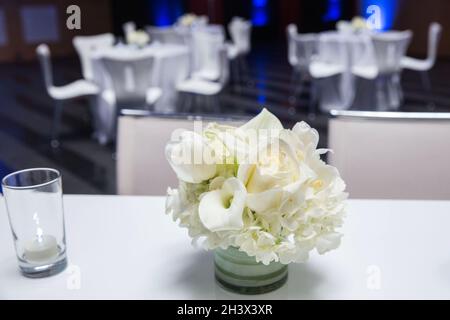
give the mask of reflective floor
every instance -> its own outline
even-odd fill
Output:
[[[31,63],[11,64],[0,65],[0,93],[1,97],[0,114],[0,178],[15,170],[31,167],[54,167],[62,172],[65,192],[81,194],[115,194],[115,164],[112,145],[101,146],[91,138],[90,116],[87,101],[82,99],[66,104],[61,131],[61,146],[57,149],[51,149],[49,141],[53,109],[52,100],[46,95],[40,70],[36,62]],[[286,60],[286,49],[281,45],[275,51],[272,44],[271,48],[262,46],[254,48],[248,59],[248,71],[241,73],[242,83],[231,83],[220,95],[220,113],[255,115],[263,105],[275,114],[288,126],[300,120],[306,120],[321,133],[320,147],[326,147],[327,121],[328,115],[319,113],[312,119],[307,117],[309,94],[308,86],[294,103],[291,97],[294,88],[291,82],[291,70]],[[404,71],[402,81],[405,99],[400,111],[428,111],[429,95],[423,90],[419,75],[412,72]],[[445,80],[450,72],[450,61],[439,61],[430,74],[433,85],[433,100],[436,105],[435,111],[450,112],[450,84]],[[82,78],[78,59],[74,58],[54,59],[55,80],[58,85]],[[208,113],[208,109],[200,102],[187,111],[194,113]]]

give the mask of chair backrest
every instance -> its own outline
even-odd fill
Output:
[[[112,84],[117,105],[121,107],[141,106],[145,106],[146,96],[149,87],[153,85],[155,81],[155,61],[154,54],[149,52],[143,54],[137,50],[134,54],[127,52],[124,56],[112,55],[106,55],[101,58],[101,62],[104,66],[107,74]]]
[[[293,24],[289,24],[286,28],[287,41],[288,47],[288,61],[291,66],[295,67],[298,63],[296,53],[296,47],[294,39],[297,34],[297,26]]]
[[[329,64],[344,66],[348,66],[350,62],[349,46],[347,44],[347,36],[344,34],[336,32],[323,32],[317,36],[317,53],[314,58],[318,61]]]
[[[450,200],[450,168],[449,164],[450,152],[450,118],[448,114],[436,113],[422,114],[390,112],[385,114],[390,118],[381,117],[377,112],[363,112],[371,117],[339,116],[329,121],[329,146],[334,152],[329,155],[330,163],[338,168],[346,184],[351,198],[425,199],[443,199]],[[362,114],[356,111],[336,111],[335,114]]]
[[[375,60],[374,46],[370,35],[362,33],[355,37],[351,34],[349,38],[349,43],[351,43],[350,47],[351,65],[352,67],[361,66],[365,67],[370,66],[377,68],[376,58]]]
[[[228,27],[231,38],[233,42],[238,50],[238,54],[249,54],[251,47],[251,36],[252,26],[251,22],[245,20],[241,18],[233,18],[231,22],[229,23]]]
[[[427,60],[431,67],[433,66],[436,60],[439,41],[441,36],[442,31],[442,27],[439,23],[435,22],[434,22],[429,25],[428,41],[428,49]]]
[[[44,81],[47,90],[48,92],[52,86],[53,88],[53,78],[51,60],[51,54],[48,45],[44,44],[39,44],[41,45],[37,46],[36,51],[43,75]]]
[[[211,70],[216,71],[220,70],[220,62],[219,55],[217,54],[224,44],[224,35],[221,33],[210,32],[201,28],[194,30],[192,36],[193,36],[192,40],[193,44],[192,48],[193,52],[193,60],[194,66],[193,70],[197,71],[200,70]]]
[[[400,61],[405,55],[412,37],[412,32],[408,30],[406,31],[395,31],[373,34],[371,35],[374,47],[375,60],[380,74],[388,74],[398,72],[400,69]]]
[[[92,63],[91,57],[94,52],[97,51],[112,47],[114,43],[115,39],[113,34],[109,33],[104,33],[106,34],[102,34],[91,36],[75,36],[73,39],[73,44],[80,58],[82,70],[83,77],[88,80],[93,80],[93,76]]]
[[[177,187],[178,183],[176,176],[166,160],[165,153],[165,146],[169,141],[174,130],[179,129],[194,130],[194,119],[186,117],[172,117],[142,113],[142,115],[123,115],[119,117],[117,148],[117,193],[123,195],[165,195],[168,187]],[[205,123],[214,121],[238,126],[244,123],[244,119],[240,118],[232,119],[217,119],[208,118],[202,119]],[[196,117],[195,120],[201,120],[201,118]]]
[[[136,25],[133,21],[129,21],[125,23],[122,26],[123,31],[125,38],[128,38],[128,35],[131,33],[136,31]]]
[[[229,79],[229,68],[230,70],[229,64],[229,60],[227,52],[227,48],[224,44],[219,50],[218,55],[219,55],[220,63],[220,72],[219,83],[221,84],[222,88],[225,86]]]
[[[164,44],[178,44],[180,45],[185,44],[185,38],[176,28],[172,27],[161,27],[149,26],[145,28],[147,29],[146,30],[149,34],[152,42],[158,42]]]
[[[293,38],[294,42],[296,59],[297,63],[296,67],[303,70],[307,70],[308,69],[312,59],[317,52],[317,34],[298,34]]]

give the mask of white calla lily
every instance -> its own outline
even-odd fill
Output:
[[[217,168],[216,163],[208,163],[202,155],[207,154],[212,155],[212,150],[201,135],[191,131],[185,131],[181,133],[179,141],[169,143],[166,147],[166,158],[180,180],[191,183],[200,183],[215,176]]]
[[[213,232],[231,230],[240,230],[243,226],[243,217],[242,217],[246,202],[246,191],[245,187],[241,181],[235,178],[228,178],[223,184],[221,189],[211,191],[204,194],[201,199],[199,205],[199,216],[202,223],[207,229]]]

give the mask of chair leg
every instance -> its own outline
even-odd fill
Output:
[[[311,85],[310,94],[310,98],[308,108],[308,117],[310,120],[314,120],[316,116],[316,106],[318,102],[318,85],[317,80],[312,80]]]
[[[231,63],[231,67],[233,75],[233,88],[235,92],[240,92],[241,90],[242,81],[239,63],[239,57],[236,57]]]
[[[240,56],[238,59],[240,60],[241,68],[243,76],[244,74],[245,84],[249,86],[253,86],[253,83],[250,76],[249,71],[248,64],[246,58],[246,56]]]
[[[220,113],[221,109],[221,105],[220,101],[219,94],[217,94],[211,97],[212,101],[214,108],[214,109],[216,113]]]
[[[291,88],[293,87],[292,93],[289,97],[288,99],[289,103],[293,105],[296,103],[297,93],[298,71],[294,68],[293,68],[291,73],[291,77],[290,82]]]
[[[191,111],[192,105],[192,103],[193,97],[191,93],[186,93],[183,98],[185,99],[184,108],[183,112]]]
[[[92,136],[94,139],[99,140],[100,135],[99,130],[100,132],[100,122],[98,118],[98,115],[96,111],[97,101],[97,96],[89,96],[87,99],[88,101],[91,119],[92,123],[92,127],[93,131]]]
[[[435,109],[435,105],[432,92],[431,79],[430,81],[429,72],[427,71],[422,71],[424,72],[420,72],[421,76],[422,83],[424,88],[427,92],[428,98],[428,107],[430,110],[434,110]]]
[[[54,110],[54,114],[52,130],[51,137],[51,146],[54,148],[58,148],[60,144],[59,139],[59,133],[62,116],[62,109],[63,107],[62,102],[57,100],[55,103]]]

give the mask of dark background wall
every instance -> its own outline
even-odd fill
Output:
[[[106,32],[113,32],[117,35],[122,35],[122,24],[127,21],[135,21],[140,29],[146,25],[170,25],[181,15],[188,12],[199,14],[208,15],[212,23],[227,24],[233,16],[241,16],[253,21],[253,40],[255,44],[264,42],[279,45],[285,45],[285,29],[287,24],[296,23],[300,32],[318,32],[334,28],[337,20],[348,20],[357,15],[365,15],[364,9],[370,4],[377,4],[381,6],[387,18],[389,27],[401,30],[410,29],[415,33],[410,47],[409,54],[422,56],[426,53],[428,29],[429,22],[438,21],[443,25],[443,33],[439,51],[440,57],[450,57],[450,20],[448,16],[450,12],[450,0],[273,0],[0,0],[0,10],[4,17],[0,30],[8,37],[6,43],[0,43],[0,61],[14,61],[35,59],[34,49],[39,42],[48,42],[54,55],[60,56],[73,54],[72,38],[79,34],[96,34]],[[58,39],[49,41],[45,39],[30,43],[25,40],[23,32],[23,21],[20,13],[25,7],[53,7],[57,12],[57,21],[51,25],[58,27]],[[65,25],[67,16],[65,9],[71,4],[78,4],[82,12],[82,30],[68,30]],[[35,23],[44,25],[49,21],[37,19]]]

